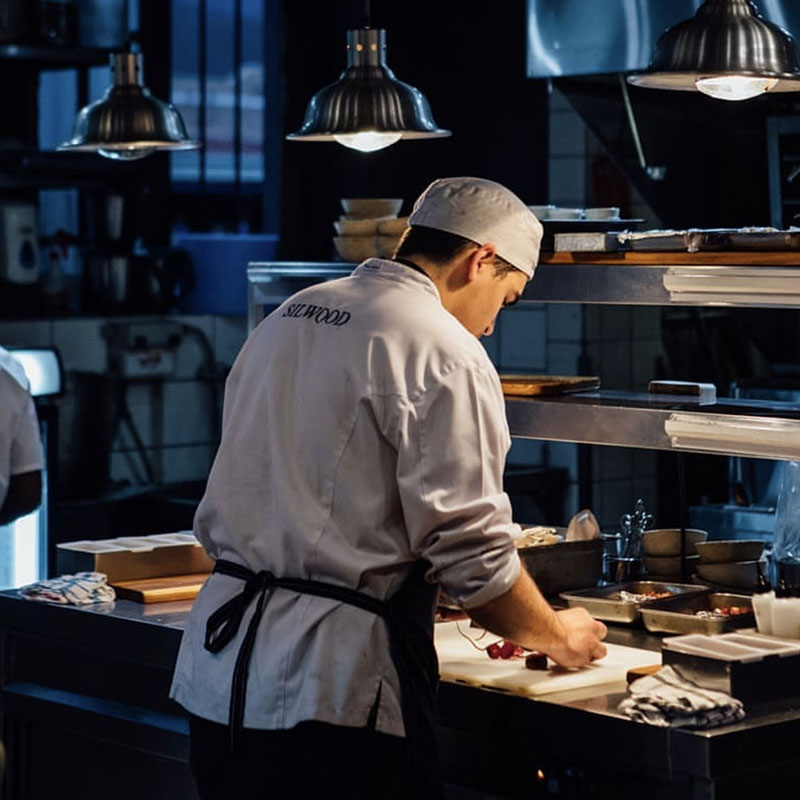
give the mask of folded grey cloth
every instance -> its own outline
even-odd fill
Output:
[[[709,728],[741,720],[745,715],[742,702],[723,692],[705,689],[679,676],[671,666],[664,666],[656,673],[633,681],[629,687],[630,696],[625,698],[620,704],[618,710],[637,721],[661,727],[686,727]]]

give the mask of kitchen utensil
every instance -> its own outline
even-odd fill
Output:
[[[368,258],[377,256],[378,252],[376,237],[370,236],[338,236],[333,238],[334,245],[338,254],[343,260],[351,262],[359,262]]]
[[[720,634],[734,629],[755,626],[755,617],[751,600],[748,595],[713,592],[708,593],[679,596],[654,601],[640,606],[640,613],[645,627],[652,632],[682,634],[694,633],[713,634]],[[748,613],[726,616],[722,615],[712,616],[714,609],[724,609],[733,607],[749,609]],[[704,612],[700,617],[697,612]]]
[[[734,540],[715,540],[696,543],[696,550],[702,563],[706,564],[739,561],[756,561],[761,558],[765,544],[764,540],[754,539],[738,539]]]
[[[384,218],[366,218],[364,219],[342,220],[337,220],[333,222],[334,227],[338,235],[347,237],[354,236],[377,236],[379,223]]]
[[[346,213],[359,215],[365,218],[372,218],[382,216],[397,216],[402,206],[403,202],[403,198],[342,198],[340,201],[343,209]]]
[[[681,548],[681,528],[671,528],[669,529],[654,529],[644,532],[642,536],[642,547],[645,555],[659,557],[680,556]],[[697,543],[706,541],[708,532],[698,529],[686,529],[686,555],[694,555],[698,552],[696,548]]]
[[[696,570],[698,576],[703,580],[709,581],[720,586],[744,589],[754,589],[759,586],[759,580],[761,572],[764,568],[765,562],[756,560],[718,563],[700,563]]]
[[[619,583],[596,588],[577,591],[561,592],[560,597],[568,602],[569,606],[580,606],[586,608],[592,616],[599,619],[630,624],[638,620],[640,606],[651,601],[645,600],[622,600],[621,591],[631,595],[661,594],[669,592],[672,596],[694,594],[698,594],[707,591],[707,587],[695,585],[665,582],[648,581],[644,580]]]
[[[648,575],[680,577],[681,573],[681,556],[653,556],[645,555],[643,558]],[[699,559],[697,555],[687,555],[686,558],[687,565],[691,568]]]
[[[391,218],[381,219],[378,223],[378,233],[381,235],[397,237],[401,236],[408,226],[408,216]]]
[[[518,548],[518,552],[528,571],[535,580],[540,591],[547,596],[557,595],[560,591],[596,586],[602,575],[602,542],[597,538],[592,540],[563,541],[548,545],[536,545]]]
[[[391,258],[395,251],[401,238],[397,236],[380,235],[375,238],[377,253],[377,255],[382,258]]]

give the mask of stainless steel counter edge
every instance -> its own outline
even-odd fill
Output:
[[[513,735],[545,743],[553,726],[568,727],[577,753],[584,747],[621,768],[639,768],[638,760],[646,749],[653,769],[711,779],[724,772],[741,768],[741,753],[752,754],[752,758],[796,758],[793,744],[800,735],[800,710],[784,710],[776,713],[749,717],[744,722],[709,731],[657,728],[632,722],[616,713],[622,686],[601,687],[595,696],[555,695],[534,700],[492,690],[442,682],[439,694],[440,725],[461,731],[490,731],[496,723]],[[122,600],[100,606],[70,607],[25,600],[12,591],[0,592],[0,630],[5,634],[25,636],[76,645],[121,659],[171,670],[191,602],[145,605]],[[661,639],[642,630],[611,627],[608,641],[659,651]]]

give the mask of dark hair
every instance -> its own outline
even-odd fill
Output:
[[[474,243],[462,236],[432,228],[421,226],[414,226],[406,229],[395,251],[394,257],[407,258],[416,254],[423,255],[435,263],[442,264],[457,256],[465,249]]]
[[[462,236],[437,229],[416,225],[406,229],[394,253],[393,258],[409,258],[415,254],[423,255],[437,264],[443,264],[459,255],[466,249],[477,244]],[[493,264],[496,275],[501,276],[517,268],[498,256],[495,256]]]

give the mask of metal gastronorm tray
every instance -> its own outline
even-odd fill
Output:
[[[735,629],[755,626],[755,617],[753,612],[751,598],[747,595],[715,592],[708,592],[703,594],[685,595],[654,601],[641,607],[640,611],[644,625],[648,631],[680,634],[697,633],[711,635],[721,634]],[[751,612],[734,617],[705,618],[696,616],[697,611],[710,611],[718,607],[730,607],[733,606],[747,606]]]
[[[635,594],[670,592],[674,595],[682,595],[699,594],[708,591],[708,587],[704,586],[665,582],[649,581],[644,580],[612,584],[595,588],[561,593],[560,597],[568,602],[568,606],[581,606],[587,609],[595,618],[615,622],[631,624],[638,620],[640,606],[654,601],[633,602],[620,600],[620,592],[625,591]]]

